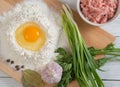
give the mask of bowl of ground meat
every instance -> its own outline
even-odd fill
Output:
[[[120,0],[78,0],[77,3],[77,10],[80,16],[83,20],[89,24],[96,26],[99,26],[104,25],[110,23],[117,18],[120,12]]]

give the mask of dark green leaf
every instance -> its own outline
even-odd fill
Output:
[[[68,53],[64,50],[66,49],[60,48],[58,48],[55,52],[60,54],[58,55],[63,55],[63,56],[67,54]]]
[[[114,44],[112,43],[111,43],[104,49],[109,49],[107,50],[112,49],[114,48]]]
[[[96,62],[98,66],[98,68],[99,68],[104,65],[110,60],[112,59],[110,58],[101,58],[103,59],[96,60]]]

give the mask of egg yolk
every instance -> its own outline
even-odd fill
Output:
[[[42,29],[44,28],[39,25],[33,22],[27,22],[27,23],[20,25],[21,26],[17,28],[15,32],[15,37],[18,44],[23,48],[28,49],[26,50],[36,51],[40,50],[40,47],[41,49],[44,45],[46,41],[46,34],[44,30]]]
[[[29,26],[27,27],[25,28],[27,29],[24,29],[23,33],[25,40],[29,42],[33,42],[37,41],[40,37],[40,33],[43,33],[39,31],[41,30],[37,29],[39,28],[35,26]]]

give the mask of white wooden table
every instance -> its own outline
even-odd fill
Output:
[[[106,64],[104,64],[106,65],[101,68],[104,70],[106,70],[106,72],[102,72],[98,71],[99,74],[103,80],[105,84],[105,87],[120,87],[120,61],[113,61],[115,62],[110,62]],[[115,36],[116,36],[115,46],[118,47],[120,47],[120,14],[119,17],[111,24],[104,26],[102,26],[103,29],[112,34]],[[0,71],[0,87],[22,87],[22,85],[18,83],[10,77],[4,73]],[[75,10],[76,5],[75,7],[76,0],[63,0],[61,1],[66,2],[71,5],[71,8],[72,6]]]

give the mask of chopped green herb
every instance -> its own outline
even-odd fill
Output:
[[[72,56],[68,54],[67,53],[63,48],[59,48],[54,52],[58,53],[57,59],[56,62],[61,65],[63,69],[63,73],[61,81],[54,87],[67,87],[68,85],[74,78],[75,77],[73,71],[72,57]]]

